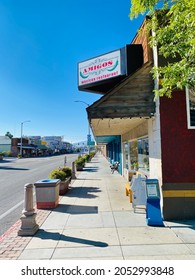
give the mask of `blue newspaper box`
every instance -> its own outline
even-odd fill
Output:
[[[146,192],[147,196],[146,209],[146,217],[147,225],[152,226],[164,226],[161,212],[160,203],[160,195],[159,184],[157,179],[146,179]]]

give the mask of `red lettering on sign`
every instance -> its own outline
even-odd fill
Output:
[[[84,75],[85,74],[89,72],[95,71],[100,69],[105,68],[109,66],[112,66],[113,65],[113,61],[111,60],[109,61],[104,62],[101,64],[96,65],[92,66],[87,67],[89,68],[84,68],[83,71]]]

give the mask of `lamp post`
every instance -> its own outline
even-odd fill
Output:
[[[87,142],[88,146],[88,153],[90,153],[90,146],[89,142],[91,139],[90,128],[90,124],[88,124],[88,135],[87,140],[88,144]],[[90,106],[90,104],[89,104],[84,101],[78,100],[77,100],[73,102],[78,102],[86,104],[88,106]]]
[[[21,122],[21,137],[20,150],[20,154],[22,158],[22,148],[23,142],[22,144],[23,140],[23,124],[27,122],[30,122],[30,120],[25,121]]]

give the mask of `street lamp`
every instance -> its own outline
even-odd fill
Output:
[[[21,122],[21,137],[20,150],[20,154],[22,158],[22,146],[23,142],[22,144],[23,140],[22,142],[23,138],[22,140],[23,136],[23,124],[27,122],[30,122],[30,120],[25,121]]]
[[[90,124],[88,124],[88,136],[87,140],[88,144],[88,154],[90,151],[90,146],[89,141],[91,140],[90,129]],[[86,101],[77,100],[73,102],[78,102],[86,104],[88,107],[91,105],[85,102]]]

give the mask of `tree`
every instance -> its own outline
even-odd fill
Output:
[[[6,132],[5,136],[8,136],[11,140],[13,137],[13,136],[10,132]]]
[[[195,0],[189,0],[131,0],[130,17],[131,19],[136,17],[140,14],[148,13],[151,17],[151,21],[149,25],[150,30],[152,29],[155,33],[155,37],[151,35],[150,38],[150,43],[157,46],[160,54],[166,58],[168,62],[164,67],[153,67],[153,76],[154,78],[158,77],[161,81],[161,89],[155,90],[155,94],[159,96],[165,95],[171,98],[171,94],[174,89],[185,89],[186,86],[194,88],[195,84]]]

